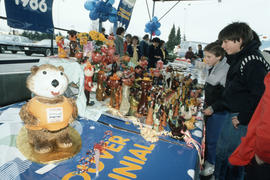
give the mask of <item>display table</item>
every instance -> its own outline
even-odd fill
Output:
[[[160,137],[160,140],[154,143],[147,142],[141,137],[137,128],[131,124],[118,119],[102,115],[97,122],[80,117],[71,125],[81,134],[82,144],[82,149],[76,156],[68,160],[59,163],[46,165],[32,162],[25,158],[16,147],[16,137],[20,130],[23,124],[19,117],[18,113],[24,102],[1,108],[0,124],[0,175],[1,179],[19,179],[23,180],[36,179],[48,180],[67,179],[101,179],[121,179],[125,180],[132,179],[181,179],[186,180],[197,179],[198,171],[198,156],[195,148],[191,148],[186,146],[185,142],[173,139],[169,137]],[[102,138],[107,130],[112,131],[112,136],[109,140],[108,148],[105,154],[100,157],[100,170],[98,178],[95,172],[95,168],[91,168],[81,176],[73,174],[76,170],[79,159],[86,155],[86,151],[93,147],[95,143],[99,142]],[[191,133],[197,141],[201,142],[202,138],[202,121],[200,120],[195,124],[196,128]]]
[[[80,134],[82,142],[82,147],[79,153],[72,158],[58,163],[45,165],[36,163],[28,160],[23,156],[16,146],[16,139],[23,125],[19,115],[20,108],[26,102],[23,102],[0,108],[0,179],[18,179],[22,180],[35,179],[50,180],[65,179],[84,179],[88,180],[93,179],[119,179],[123,180],[136,179],[142,180],[147,179],[180,179],[187,180],[198,179],[199,165],[199,159],[197,150],[186,145],[184,141],[177,140],[167,136],[160,136],[158,141],[154,143],[148,142],[140,135],[140,130],[130,122],[122,118],[108,115],[103,113],[107,110],[106,102],[101,102],[95,101],[95,105],[90,107],[86,107],[86,99],[83,90],[83,84],[84,80],[83,67],[74,60],[70,59],[49,58],[45,58],[38,64],[51,64],[57,66],[63,66],[70,82],[76,83],[79,87],[79,94],[76,102],[79,110],[79,116],[75,122],[71,125]],[[87,172],[80,175],[75,174],[79,161],[82,157],[86,157],[86,152],[90,149],[103,138],[104,132],[109,130],[112,131],[112,136],[108,141],[108,146],[105,153],[100,156],[99,173],[97,177],[95,167],[90,167]],[[204,83],[203,70],[193,68],[190,63],[182,62],[169,63],[174,67],[183,66],[187,67],[185,74],[191,74],[200,82]],[[203,122],[199,117],[195,124],[195,128],[191,132],[192,138],[201,144],[203,133]],[[91,95],[92,100],[95,100],[94,95]],[[200,111],[197,116],[202,117]]]

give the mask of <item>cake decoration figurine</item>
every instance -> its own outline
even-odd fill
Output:
[[[97,83],[96,96],[97,101],[104,101],[106,97],[105,88],[106,90],[105,84],[106,83],[104,83],[107,78],[105,72],[102,70],[101,69],[98,73]]]
[[[56,41],[58,48],[58,57],[61,58],[66,58],[67,56],[66,48],[65,46],[64,37],[62,36],[58,36],[56,37]]]
[[[77,31],[73,30],[69,30],[71,31],[68,31],[69,37],[69,42],[70,40],[69,44],[70,50],[69,57],[74,57],[78,49],[77,36]]]
[[[90,94],[93,87],[93,80],[92,78],[94,74],[94,65],[93,67],[89,61],[86,61],[86,66],[84,68],[84,78],[85,76],[84,83],[84,90],[86,98],[86,102],[87,106],[91,106],[94,105],[94,101],[89,102],[90,100]]]
[[[121,98],[121,93],[122,89],[120,83],[120,79],[116,73],[114,74],[109,79],[108,84],[110,88],[110,106],[114,108],[119,110],[120,106]]]
[[[146,116],[148,112],[148,93],[152,86],[152,82],[150,78],[148,77],[144,77],[141,81],[141,88],[142,92],[138,107],[138,111],[137,109],[139,115]]]
[[[20,117],[24,123],[24,126],[21,130],[17,138],[17,146],[22,153],[31,160],[43,163],[50,161],[54,161],[67,158],[74,155],[75,151],[79,150],[81,146],[77,144],[81,142],[79,133],[68,125],[73,122],[77,117],[78,113],[75,101],[71,98],[67,98],[63,95],[69,83],[67,76],[64,74],[64,70],[62,66],[57,67],[47,64],[39,66],[33,66],[31,69],[31,74],[28,76],[26,84],[28,89],[35,95],[30,101],[23,105],[19,113]],[[74,136],[78,136],[76,140],[74,140]]]

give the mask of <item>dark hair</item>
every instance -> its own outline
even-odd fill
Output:
[[[147,34],[146,33],[143,37],[143,40],[149,39],[149,35]]]
[[[126,37],[132,38],[132,35],[130,34],[126,34],[125,37],[128,38]]]
[[[160,43],[160,39],[157,37],[156,37],[152,39],[153,44],[155,42]]]
[[[164,43],[165,45],[165,41],[164,40],[160,40],[159,47],[161,47]]]
[[[213,42],[207,45],[204,49],[204,51],[206,51],[213,54],[217,57],[221,56],[221,60],[223,59],[225,55],[225,51],[221,46],[221,45],[220,41],[217,41]]]
[[[104,32],[106,31],[105,28],[102,27],[101,31],[102,29],[102,32]]]
[[[139,40],[138,36],[133,36],[131,39],[132,42],[135,38],[138,42],[139,44]]]
[[[260,47],[262,44],[258,35],[254,30],[252,30],[253,34],[253,40],[257,41],[259,44]]]
[[[122,27],[118,27],[116,31],[117,36],[118,35],[121,35],[124,31],[125,33],[125,29]]]
[[[221,41],[227,40],[231,40],[235,42],[236,41],[240,41],[240,39],[242,39],[242,43],[241,47],[243,47],[247,45],[252,39],[253,41],[253,34],[252,30],[249,26],[249,25],[243,22],[235,22],[233,23],[228,25],[221,30],[218,36],[218,39]]]

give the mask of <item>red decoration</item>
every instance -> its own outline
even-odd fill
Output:
[[[99,53],[98,52],[94,52],[93,54],[92,52],[92,59],[93,63],[95,63],[96,64],[101,62],[103,56]]]

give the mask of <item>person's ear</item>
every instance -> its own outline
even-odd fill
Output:
[[[219,62],[221,60],[222,56],[218,56],[215,58],[219,59]]]
[[[239,41],[242,46],[243,41],[241,37],[239,40]]]

